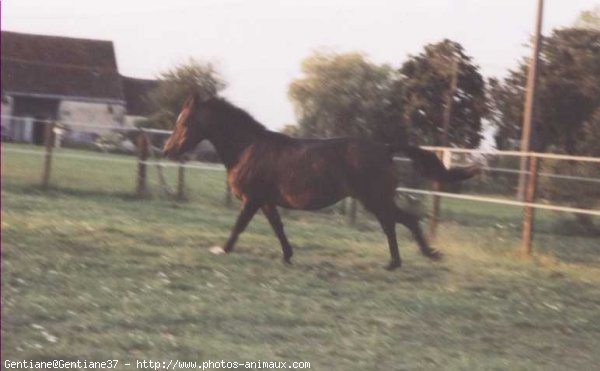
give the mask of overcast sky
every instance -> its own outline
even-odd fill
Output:
[[[397,67],[411,54],[417,54],[425,44],[447,38],[460,42],[480,66],[485,76],[502,76],[529,52],[524,46],[533,30],[536,0],[244,0],[98,0],[94,1],[72,0],[4,0],[2,4],[2,30],[112,40],[115,44],[118,65],[122,74],[151,79],[159,72],[191,57],[216,62],[229,84],[225,95],[236,104],[246,109],[268,127],[276,129],[295,121],[292,107],[287,97],[288,85],[293,78],[300,76],[300,62],[314,50],[324,48],[340,51],[364,51],[374,62],[387,63]],[[579,13],[598,4],[600,0],[546,0],[544,31],[548,34],[553,28],[571,25]]]

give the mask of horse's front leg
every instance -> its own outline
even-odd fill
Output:
[[[243,232],[252,218],[260,207],[260,204],[249,200],[245,200],[242,205],[242,208],[228,240],[227,241],[224,247],[224,251],[228,253],[232,251],[239,235]]]
[[[267,204],[262,206],[262,210],[268,220],[280,242],[282,249],[284,262],[291,265],[291,258],[293,254],[293,250],[284,232],[284,227],[277,209],[275,205],[271,204]]]

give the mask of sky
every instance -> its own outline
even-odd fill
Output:
[[[288,86],[292,80],[301,76],[301,61],[315,51],[325,49],[339,52],[362,51],[375,63],[386,63],[398,68],[410,55],[418,54],[425,44],[448,38],[460,42],[486,77],[502,77],[524,57],[530,55],[526,45],[533,31],[537,0],[167,0],[51,0],[6,0],[1,3],[2,9],[1,24],[2,30],[42,34],[110,40],[114,42],[120,72],[128,77],[153,78],[161,72],[191,58],[215,63],[229,84],[223,95],[250,113],[269,128],[278,129],[295,121],[293,107],[287,96]],[[570,26],[581,11],[593,8],[600,0],[545,0],[544,33],[550,33],[553,28]]]

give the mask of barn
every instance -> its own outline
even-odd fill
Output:
[[[127,119],[127,108],[133,109],[136,116],[148,112],[139,102],[140,98],[135,94],[146,91],[156,84],[151,80],[142,80],[123,77],[119,74],[114,47],[111,41],[41,35],[2,31],[1,35],[2,49],[2,117],[3,137],[6,133],[14,141],[42,144],[44,140],[44,122],[49,120],[61,122],[70,139],[90,143],[100,135],[111,130],[109,127],[124,127],[134,121]],[[127,96],[131,100],[128,105]]]

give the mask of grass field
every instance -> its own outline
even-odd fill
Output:
[[[283,266],[279,245],[263,216],[258,215],[241,238],[235,253],[226,256],[209,254],[208,247],[223,243],[235,218],[236,209],[223,207],[223,173],[212,171],[190,171],[186,174],[189,203],[174,202],[156,197],[141,200],[133,197],[135,163],[58,158],[53,165],[52,188],[43,192],[36,186],[41,175],[41,156],[8,152],[2,155],[2,333],[2,360],[95,359],[144,360],[259,360],[309,361],[313,370],[475,370],[592,370],[600,363],[600,237],[576,235],[563,216],[552,213],[538,213],[534,258],[523,258],[514,253],[519,243],[519,209],[443,200],[444,218],[436,245],[446,253],[446,260],[435,264],[418,255],[416,246],[403,228],[397,227],[405,266],[392,274],[382,269],[388,258],[386,240],[372,219],[360,214],[358,226],[348,226],[344,217],[332,210],[322,213],[291,212],[285,215],[286,231],[296,249],[293,267]],[[124,160],[132,158],[104,155]]]

